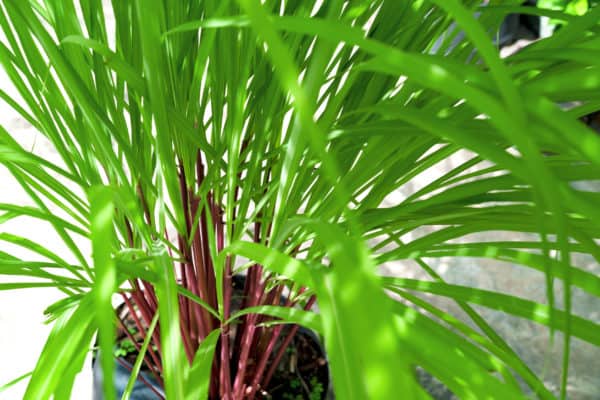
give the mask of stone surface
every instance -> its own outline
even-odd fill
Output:
[[[547,304],[546,296],[545,275],[539,271],[505,262],[481,258],[453,257],[451,258],[423,259],[449,283],[506,293],[541,303]],[[551,343],[548,327],[483,307],[473,306],[480,314],[508,343],[534,372],[540,376],[545,371],[543,379],[549,389],[557,395],[560,391],[563,337],[559,332]],[[572,337],[568,385],[568,399],[573,400],[600,400],[600,348]],[[419,176],[401,190],[386,199],[387,207],[396,204],[408,195],[450,169],[459,165],[471,157],[468,152],[463,151],[437,165]],[[600,323],[600,299],[574,287],[572,293],[573,313]],[[384,274],[428,280],[428,275],[413,261],[386,263],[381,269]],[[480,241],[503,241],[534,240],[536,236],[504,232],[487,232],[469,236],[469,240]],[[424,296],[435,305],[468,322],[467,317],[455,303],[439,296],[428,295]],[[573,254],[572,264],[596,275],[600,275],[600,265],[588,255]],[[452,398],[433,381],[426,376],[422,381],[440,395],[437,399]],[[559,281],[555,281],[554,293],[557,307],[562,308],[563,291]],[[585,182],[577,184],[580,189],[600,191],[600,182]]]

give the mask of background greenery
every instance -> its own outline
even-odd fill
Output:
[[[29,399],[67,398],[96,331],[105,332],[100,346],[110,355],[114,325],[111,298],[128,279],[141,278],[154,284],[158,295],[166,395],[170,400],[189,397],[197,377],[183,355],[179,326],[176,279],[170,252],[176,260],[178,249],[163,232],[189,237],[180,178],[206,208],[211,196],[223,211],[224,244],[209,235],[217,289],[228,283],[227,255],[235,256],[242,271],[251,259],[295,290],[301,285],[317,296],[320,313],[276,311],[285,320],[304,323],[321,333],[328,353],[336,395],[340,399],[389,399],[401,392],[408,398],[426,397],[411,373],[418,364],[439,379],[461,398],[566,397],[571,336],[600,346],[599,325],[591,319],[571,313],[571,288],[578,288],[597,298],[600,294],[600,278],[573,262],[575,253],[598,258],[597,193],[572,184],[599,178],[600,138],[576,119],[599,108],[598,7],[579,17],[548,11],[528,10],[568,22],[558,33],[502,61],[491,39],[501,21],[519,1],[503,1],[481,9],[478,1],[395,1],[259,2],[146,0],[129,2],[5,0],[0,6],[0,26],[6,38],[0,46],[0,62],[20,94],[14,97],[0,90],[0,96],[53,143],[61,161],[45,160],[20,145],[10,133],[0,128],[0,160],[36,204],[0,203],[0,222],[29,217],[46,221],[70,254],[4,231],[0,240],[30,250],[30,259],[1,251],[0,274],[21,277],[14,283],[0,283],[0,290],[54,286],[66,296],[47,311],[55,324],[24,395]],[[511,261],[545,274],[546,301],[536,302],[510,294],[445,283],[429,263],[433,258],[461,256]],[[554,394],[471,304],[518,316],[562,332],[563,359],[560,392]],[[420,174],[465,148],[477,155],[392,204],[383,203],[388,196],[411,183]],[[414,259],[430,278],[413,279],[378,276],[379,264]],[[421,292],[450,297],[472,319],[470,326],[437,308]],[[528,240],[481,241],[471,234],[489,231],[529,233]],[[453,21],[467,34],[458,46],[450,46],[454,35],[443,35]],[[228,318],[221,295],[217,311],[224,327]],[[442,35],[445,41],[435,54],[430,50]],[[76,244],[79,240],[90,242],[91,254]],[[554,282],[562,283],[561,298],[555,297]],[[105,374],[111,375],[111,358],[104,359]],[[392,301],[384,288],[407,301]],[[115,22],[114,31],[106,26],[111,14]],[[199,150],[204,172],[197,172]],[[560,107],[561,102],[575,105],[568,110]]]

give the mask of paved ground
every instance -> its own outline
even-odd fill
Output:
[[[432,267],[449,283],[506,293],[546,304],[545,276],[540,272],[509,263],[480,258],[452,257],[453,258],[429,259],[424,260]],[[554,345],[550,343],[548,329],[544,326],[481,307],[474,306],[488,322],[507,341],[530,367],[538,374],[544,373],[543,378],[548,387],[558,395],[562,360],[562,335],[556,334]],[[600,348],[577,339],[572,339],[568,391],[570,400],[600,400],[599,380],[600,372]],[[448,170],[461,164],[470,157],[469,153],[463,152],[442,162],[434,168],[417,177],[398,194],[385,200],[389,205],[397,204],[398,198],[413,192]],[[600,300],[578,289],[573,289],[572,300],[574,314],[588,318],[600,324]],[[387,274],[418,279],[428,279],[428,275],[412,260],[387,264],[381,270]],[[499,241],[536,240],[530,235],[501,232],[487,232],[469,236],[469,240],[486,241]],[[580,254],[573,254],[572,264],[600,276],[600,265],[591,258]],[[461,309],[454,303],[438,296],[427,296],[434,304],[468,321]],[[562,307],[562,289],[558,281],[555,285],[555,296],[558,308]],[[599,191],[600,182],[582,183],[581,189]],[[421,235],[434,228],[425,228],[412,236]],[[462,239],[453,242],[460,243]]]

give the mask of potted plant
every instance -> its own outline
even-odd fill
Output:
[[[157,384],[156,397],[171,399],[255,399],[273,396],[272,378],[289,351],[309,354],[310,380],[286,377],[290,398],[322,398],[328,393],[328,374],[337,399],[427,398],[429,394],[414,378],[417,366],[462,398],[554,398],[554,394],[471,304],[476,304],[535,321],[565,334],[561,398],[566,394],[571,336],[599,346],[598,323],[571,313],[572,287],[600,297],[599,277],[569,262],[573,251],[598,257],[596,193],[575,190],[571,182],[600,177],[600,139],[576,119],[599,108],[598,8],[580,17],[518,6],[519,1],[493,2],[482,8],[481,1],[205,1],[163,0],[48,2],[5,0],[0,7],[0,61],[20,97],[0,96],[52,142],[62,161],[52,162],[21,146],[9,132],[0,128],[0,160],[30,196],[35,206],[0,203],[0,221],[28,217],[47,221],[72,254],[61,254],[23,237],[3,234],[3,240],[27,248],[36,256],[25,260],[0,251],[0,273],[20,276],[23,280],[0,288],[53,286],[66,297],[47,309],[55,324],[25,392],[26,399],[67,399],[97,332],[103,398],[115,399],[115,352],[135,353],[123,398],[129,397],[141,370]],[[547,305],[503,293],[449,284],[427,263],[430,258],[468,256],[512,261],[543,272],[547,279]],[[557,33],[502,61],[491,39],[506,14],[515,12],[548,15],[570,21]],[[383,201],[418,175],[465,148],[474,156],[391,206]],[[415,260],[432,278],[420,280],[378,275],[377,266],[391,260]],[[482,242],[469,234],[497,230],[538,234],[535,240]],[[323,356],[297,342],[299,325],[321,336],[329,371],[322,379]],[[472,325],[462,322],[419,294],[434,294],[451,298],[466,312]],[[564,310],[557,307],[553,282],[564,283]],[[560,110],[557,102],[578,102],[571,110]],[[91,243],[91,255],[77,243]],[[452,22],[459,28],[444,36]],[[458,46],[452,39],[465,32]],[[117,297],[123,304],[115,314]]]

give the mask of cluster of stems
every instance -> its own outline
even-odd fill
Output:
[[[227,257],[222,281],[223,299],[223,320],[218,319],[201,305],[185,296],[179,295],[180,323],[182,340],[187,358],[191,363],[199,346],[207,335],[217,328],[221,332],[213,361],[208,398],[229,400],[254,399],[267,388],[286,350],[292,341],[299,327],[293,325],[289,330],[280,324],[269,327],[264,325],[268,317],[258,314],[246,314],[237,321],[226,323],[232,313],[240,309],[263,305],[276,305],[295,307],[298,301],[289,295],[283,296],[284,286],[280,284],[266,286],[270,278],[261,265],[255,264],[248,268],[244,279],[234,278],[231,258]],[[183,259],[174,266],[179,284],[203,300],[214,310],[218,309],[215,270],[209,247],[209,232],[216,239],[217,251],[221,252],[224,248],[226,220],[213,192],[208,192],[205,199],[200,199],[193,187],[188,187],[184,169],[179,169],[181,196],[185,212],[186,235],[178,234],[176,244]],[[124,303],[136,326],[136,330],[144,336],[158,308],[157,299],[153,286],[138,278],[130,282],[132,290],[122,294]],[[144,364],[156,380],[162,385],[160,330],[159,324],[152,333],[151,344],[144,358]],[[196,163],[196,181],[199,188],[204,176],[204,170],[200,155]],[[261,222],[255,222],[253,238],[254,242],[260,242]],[[124,331],[140,351],[140,345],[126,327]],[[303,307],[308,310],[315,303],[313,295]],[[150,213],[146,211],[146,219],[150,220]],[[243,287],[236,288],[236,282]],[[125,328],[124,320],[119,321]],[[143,202],[143,194],[139,191]]]

